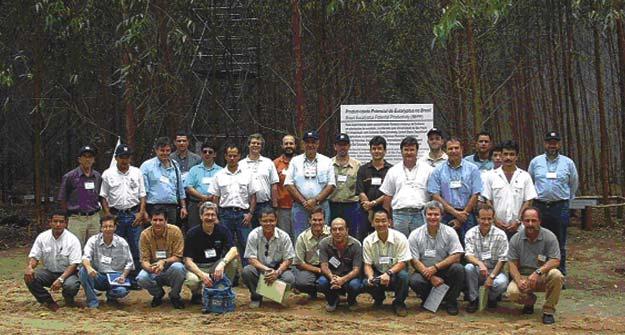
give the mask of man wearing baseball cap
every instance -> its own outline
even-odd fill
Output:
[[[533,205],[539,210],[542,218],[542,226],[553,232],[558,239],[561,257],[559,270],[566,277],[566,251],[567,231],[569,223],[569,203],[575,196],[578,186],[578,175],[575,164],[571,159],[559,153],[561,146],[561,137],[557,131],[552,130],[546,133],[544,141],[545,153],[534,158],[530,163],[528,171],[533,179],[538,197],[533,201]]]
[[[60,202],[62,210],[67,211],[69,218],[67,228],[71,232],[78,237],[82,247],[84,246],[88,238],[100,232],[98,211],[100,211],[99,194],[101,182],[101,174],[92,168],[95,161],[96,150],[93,146],[87,145],[80,148],[78,154],[78,160],[79,166],[65,174],[62,178],[61,184],[57,199]]]
[[[429,148],[429,153],[425,156],[421,157],[419,160],[433,167],[436,167],[447,161],[448,157],[447,155],[443,150],[445,143],[445,138],[443,133],[441,129],[434,127],[427,132],[427,141]]]

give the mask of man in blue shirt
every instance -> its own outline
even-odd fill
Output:
[[[177,163],[172,159],[170,159],[171,149],[170,140],[166,137],[157,138],[154,148],[156,156],[144,162],[140,168],[143,175],[145,187],[147,194],[147,210],[150,215],[155,207],[163,208],[167,213],[170,224],[178,224],[177,206],[180,206],[180,219],[184,219],[187,215],[185,195],[181,173]]]
[[[540,212],[542,219],[543,226],[555,234],[559,243],[561,258],[559,269],[566,277],[566,251],[567,231],[569,223],[569,201],[574,198],[578,187],[578,175],[575,164],[570,158],[559,154],[561,147],[559,132],[551,131],[546,134],[544,142],[545,153],[534,158],[530,163],[528,171],[533,179],[538,196],[533,203]]]
[[[476,135],[475,144],[476,153],[464,157],[464,161],[465,160],[474,164],[478,167],[481,172],[485,172],[494,169],[494,163],[492,159],[492,137],[489,132],[483,131]]]
[[[466,231],[475,226],[476,222],[473,210],[477,202],[478,195],[482,190],[482,182],[479,170],[477,166],[467,161],[462,161],[462,147],[458,138],[452,137],[447,142],[446,146],[448,157],[448,162],[439,166],[433,171],[428,181],[428,192],[432,195],[432,199],[437,201],[443,204],[445,211],[442,222],[455,228],[462,244]]]
[[[216,148],[211,144],[206,142],[201,145],[201,151],[202,163],[192,166],[185,181],[185,188],[189,196],[188,201],[189,225],[189,229],[201,223],[199,211],[199,205],[204,202],[210,201],[210,194],[209,189],[214,180],[215,175],[223,168],[215,164]]]

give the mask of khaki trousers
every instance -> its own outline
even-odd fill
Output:
[[[69,217],[67,229],[77,237],[81,243],[81,247],[84,247],[87,241],[90,237],[99,233],[100,231],[100,217],[99,212],[89,216],[73,215]]]
[[[201,294],[202,287],[202,280],[194,273],[188,270],[187,269],[186,277],[184,283],[191,290],[192,294]],[[237,270],[239,261],[235,258],[227,264],[224,269],[224,273],[232,283]],[[208,266],[198,266],[201,270],[212,275],[215,269],[219,262],[218,261]]]
[[[545,304],[543,306],[543,313],[548,314],[555,314],[555,307],[558,303],[563,283],[563,274],[557,269],[552,269],[546,274],[541,275],[535,290],[529,289],[522,292],[519,288],[516,282],[512,280],[508,286],[507,291],[507,295],[511,301],[526,305],[532,305],[535,301],[535,296],[532,292],[546,292]],[[523,279],[527,279],[527,276],[522,276]]]

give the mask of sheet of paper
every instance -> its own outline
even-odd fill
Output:
[[[122,274],[120,273],[107,273],[107,278],[111,286],[123,286],[130,287],[131,285],[130,281],[127,277],[124,282],[125,283],[121,283],[121,284],[117,282],[117,278]]]
[[[440,286],[432,288],[423,306],[426,309],[435,313],[440,305],[445,295],[449,289],[449,286],[445,284],[440,285]]]
[[[279,303],[282,304],[287,301],[286,300],[290,291],[290,286],[285,282],[279,279],[274,282],[270,285],[266,285],[264,274],[261,274],[257,285],[256,292],[264,297]]]
[[[482,311],[486,308],[488,299],[488,288],[481,286],[479,290],[479,307],[478,311]]]

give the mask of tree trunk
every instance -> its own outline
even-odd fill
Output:
[[[303,136],[305,130],[304,129],[305,102],[303,80],[304,80],[303,71],[302,43],[301,28],[301,21],[300,0],[291,0],[292,8],[292,22],[293,44],[293,48],[295,63],[295,90],[296,96],[295,100],[296,110],[296,124],[297,128],[296,130],[297,136]]]
[[[43,46],[43,33],[41,25],[35,22],[35,34],[33,40],[33,96],[34,110],[31,114],[31,120],[33,135],[33,154],[34,186],[35,226],[37,231],[44,226],[44,216],[43,209],[41,205],[42,189],[43,189],[42,180],[42,137],[41,133],[44,126],[42,115],[42,91],[44,79],[44,73],[43,54],[42,50]],[[31,223],[28,228],[28,235],[33,236],[33,224]]]
[[[597,94],[599,113],[600,143],[601,148],[600,153],[600,173],[602,184],[602,195],[604,204],[608,204],[609,190],[608,162],[609,152],[609,146],[607,134],[607,119],[604,100],[604,89],[602,69],[600,34],[599,29],[595,23],[593,26],[595,71],[597,87]]]
[[[473,19],[469,16],[467,19],[466,35],[467,39],[467,45],[469,56],[471,79],[471,84],[473,101],[473,127],[474,133],[481,131],[483,118],[481,107],[481,96],[479,88],[479,77],[477,61],[477,54],[475,46],[473,27]]]
[[[622,17],[617,16],[616,23],[618,43],[619,69],[618,73],[620,92],[620,104],[621,126],[622,124],[620,149],[621,155],[621,170],[625,169],[625,97],[625,29]],[[621,194],[625,197],[625,177],[621,174]]]

